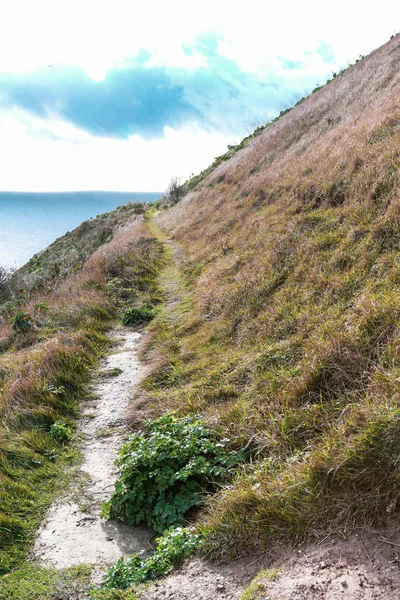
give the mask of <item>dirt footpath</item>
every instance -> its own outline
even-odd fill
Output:
[[[34,558],[45,565],[64,568],[84,563],[104,567],[114,563],[123,555],[150,549],[149,542],[152,534],[146,527],[131,527],[115,521],[104,521],[99,515],[101,501],[108,499],[111,495],[116,477],[116,468],[114,464],[126,433],[125,416],[134,389],[143,374],[143,367],[137,359],[137,347],[143,334],[122,327],[114,329],[109,336],[117,345],[115,351],[102,360],[92,389],[93,401],[86,402],[79,428],[83,440],[82,447],[83,459],[81,467],[72,487],[61,501],[52,507],[36,541],[33,554]]]

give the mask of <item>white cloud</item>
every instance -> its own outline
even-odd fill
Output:
[[[1,189],[24,191],[52,191],[96,189],[130,191],[163,191],[173,174],[185,179],[193,172],[198,172],[208,165],[211,157],[221,154],[229,141],[221,135],[206,132],[195,126],[177,131],[166,127],[162,140],[146,140],[135,135],[127,140],[94,137],[70,124],[53,117],[49,119],[41,119],[19,109],[0,113],[0,126],[2,133],[0,140],[0,162],[2,166]]]
[[[147,65],[161,64],[188,69],[204,66],[204,57],[195,52],[190,56],[183,51],[182,42],[191,44],[201,32],[220,33],[219,52],[238,63],[243,70],[257,74],[260,79],[268,81],[271,77],[286,78],[287,87],[303,92],[298,86],[306,81],[323,83],[326,72],[353,60],[383,43],[395,32],[400,15],[400,5],[384,0],[378,5],[340,0],[329,4],[314,0],[288,0],[283,3],[249,0],[244,3],[235,3],[230,0],[206,0],[196,3],[185,0],[154,0],[147,4],[132,0],[4,0],[0,14],[0,71],[26,72],[42,66],[61,63],[82,66],[93,79],[103,79],[108,68],[136,55],[139,49],[146,49],[151,55]],[[19,109],[0,113],[0,156],[2,171],[0,187],[4,189],[37,190],[97,189],[146,190],[164,189],[172,173],[184,177],[205,167],[233,141],[215,133],[206,132],[197,127],[188,127],[179,131],[165,129],[163,139],[147,140],[134,136],[127,140],[97,138],[52,115],[42,120]],[[331,46],[334,56],[327,65],[317,51],[322,41]],[[301,71],[285,71],[281,59],[305,62]]]

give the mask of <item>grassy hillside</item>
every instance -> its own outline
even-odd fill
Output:
[[[209,551],[225,557],[267,547],[275,537],[297,538],[303,534],[383,521],[396,510],[400,494],[398,460],[400,448],[399,375],[400,262],[399,257],[400,199],[399,188],[400,142],[400,36],[395,38],[292,109],[210,173],[181,203],[156,217],[157,226],[173,239],[187,295],[180,319],[159,318],[152,326],[145,354],[153,367],[135,403],[155,415],[170,407],[183,414],[200,411],[239,447],[252,448],[252,463],[243,469],[234,484],[211,499],[202,520],[210,536]]]

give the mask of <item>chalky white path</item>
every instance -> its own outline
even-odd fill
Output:
[[[125,432],[125,414],[135,387],[143,374],[143,368],[137,357],[137,347],[142,334],[126,329],[119,328],[111,331],[110,338],[118,341],[117,350],[101,361],[100,370],[121,369],[122,373],[118,376],[101,378],[92,388],[96,398],[95,403],[85,408],[79,429],[84,439],[82,450],[84,458],[80,469],[89,476],[88,482],[80,492],[83,497],[77,501],[83,503],[86,497],[95,499],[89,514],[81,511],[77,503],[68,501],[68,496],[51,508],[44,524],[38,534],[33,553],[34,558],[44,564],[60,568],[64,568],[83,563],[96,565],[100,567],[113,563],[125,554],[133,554],[142,550],[148,551],[152,532],[145,527],[131,527],[115,521],[105,521],[99,517],[100,502],[110,497],[117,474],[114,462],[118,455],[118,451],[122,444],[122,437]]]

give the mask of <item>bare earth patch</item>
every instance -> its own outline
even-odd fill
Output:
[[[311,599],[316,600],[371,600],[381,598],[387,600],[398,600],[400,596],[400,574],[398,558],[400,532],[394,529],[386,533],[363,530],[351,536],[346,540],[330,541],[320,544],[311,544],[300,547],[287,558],[275,563],[281,574],[273,581],[265,581],[263,590],[256,598],[267,600]]]
[[[220,600],[238,600],[244,587],[249,580],[249,569],[243,562],[220,566],[210,564],[201,558],[193,558],[178,571],[165,578],[155,582],[151,587],[140,596],[140,600],[212,600],[216,597]]]
[[[154,584],[141,596],[141,600],[239,600],[247,585],[263,570],[266,576],[257,578],[251,594],[245,596],[246,600],[400,600],[400,527],[392,526],[389,530],[378,532],[363,530],[345,540],[326,540],[321,543],[309,543],[293,548],[277,547],[266,556],[257,560],[252,557],[246,557],[239,561],[222,566],[213,565],[202,559],[192,559],[178,572]]]
[[[143,374],[143,366],[139,363],[136,352],[142,334],[128,329],[116,328],[109,336],[118,343],[117,350],[101,361],[99,374],[110,371],[114,376],[98,378],[93,387],[94,400],[85,407],[79,429],[83,437],[82,451],[83,461],[72,490],[68,491],[65,498],[51,508],[45,523],[38,535],[33,553],[35,559],[48,566],[64,568],[84,563],[104,567],[116,562],[123,554],[134,554],[142,550],[148,551],[152,532],[144,527],[131,527],[115,521],[104,521],[99,514],[101,502],[110,497],[116,477],[116,468],[114,464],[125,433],[125,417],[127,408],[135,387]]]

